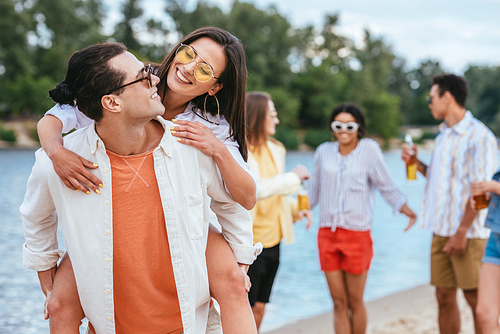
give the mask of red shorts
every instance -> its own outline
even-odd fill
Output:
[[[373,245],[370,231],[352,231],[340,228],[338,228],[333,233],[330,228],[320,228],[318,232],[318,245],[321,270],[327,272],[341,270],[349,273],[358,275],[369,269],[371,260],[373,256]]]

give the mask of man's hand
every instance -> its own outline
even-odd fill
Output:
[[[417,158],[417,148],[414,144],[411,148],[408,144],[404,143],[402,146],[402,153],[401,157],[404,162],[408,164],[411,163],[415,163],[418,161]]]
[[[39,271],[38,274],[39,279],[42,290],[42,291],[46,297],[50,291],[51,292],[53,288],[53,284],[55,275],[57,268],[57,266],[56,266],[52,268],[44,271]]]
[[[245,289],[247,293],[248,293],[251,287],[251,282],[249,277],[247,274],[249,267],[249,265],[248,264],[244,264],[238,263],[238,265],[242,271],[245,277]]]
[[[52,290],[46,293],[46,299],[44,303],[44,319],[47,320],[48,320],[50,315],[49,314],[48,308],[47,308],[49,300],[51,296],[52,292]]]
[[[55,274],[57,269],[57,266],[56,266],[48,270],[38,272],[38,275],[42,291],[46,297],[46,299],[44,303],[44,318],[46,321],[49,317],[49,313],[47,307],[47,305],[52,293]]]
[[[447,255],[452,256],[458,256],[462,255],[465,251],[467,245],[467,241],[466,237],[464,233],[457,232],[454,236],[450,237],[443,250]]]

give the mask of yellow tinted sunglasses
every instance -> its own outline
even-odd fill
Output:
[[[214,73],[213,68],[189,45],[181,44],[176,51],[176,57],[178,61],[184,64],[192,63],[190,62],[195,61],[197,62],[194,72],[194,77],[200,82],[205,82],[209,81],[212,77],[218,80],[219,78],[215,77],[213,73]],[[203,63],[199,62],[195,59],[197,54],[203,61]]]

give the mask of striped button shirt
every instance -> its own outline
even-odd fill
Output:
[[[421,209],[421,227],[431,230],[436,235],[447,237],[454,235],[461,223],[469,198],[470,183],[476,181],[490,180],[496,169],[496,156],[497,148],[496,139],[492,132],[482,123],[475,118],[468,110],[463,119],[452,127],[448,127],[444,121],[440,126],[440,132],[436,138],[435,145],[427,171],[427,181],[423,197]],[[489,237],[489,230],[483,226],[487,213],[486,209],[479,212],[466,234],[466,238],[479,238],[484,239]]]
[[[334,231],[337,227],[355,231],[371,231],[375,189],[379,190],[387,202],[398,212],[406,202],[406,198],[396,187],[391,178],[384,161],[382,152],[379,146],[375,141],[366,138],[359,140],[357,147],[349,154],[343,157],[339,152],[339,142],[327,142],[320,145],[315,152],[313,176],[310,185],[310,203],[312,208],[320,203],[320,227],[328,227]]]

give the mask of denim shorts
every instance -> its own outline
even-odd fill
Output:
[[[488,241],[486,245],[485,252],[482,262],[484,263],[488,263],[500,266],[500,234],[492,232]]]

